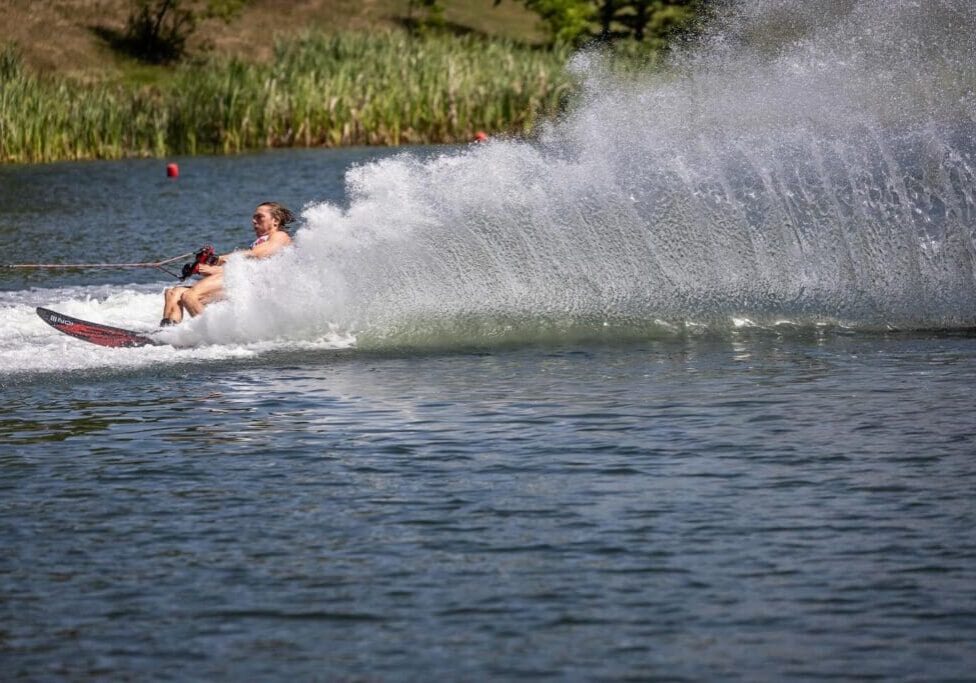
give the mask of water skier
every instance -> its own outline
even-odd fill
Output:
[[[164,309],[160,326],[174,325],[182,321],[185,309],[193,318],[203,312],[205,306],[223,297],[223,266],[232,254],[217,256],[213,264],[199,263],[195,270],[204,277],[192,286],[177,286],[164,290]],[[286,231],[286,226],[295,220],[294,214],[287,208],[276,202],[265,202],[257,206],[252,217],[252,224],[256,237],[249,250],[232,253],[242,253],[248,258],[267,258],[292,243],[291,238]]]

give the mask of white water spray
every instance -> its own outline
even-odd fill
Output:
[[[976,326],[976,147],[972,138],[976,125],[976,6],[968,0],[891,0],[751,1],[734,8],[698,45],[676,55],[666,70],[629,78],[613,77],[598,54],[580,54],[573,64],[584,86],[580,104],[533,142],[498,140],[423,163],[405,154],[348,172],[349,209],[326,205],[309,207],[294,251],[268,264],[237,264],[231,271],[231,301],[208,313],[204,337],[214,341],[268,337],[303,338],[342,332],[357,334],[361,344],[458,344],[597,334],[632,336],[684,328],[696,322],[718,330],[741,318],[767,325],[784,318],[798,324],[841,324],[861,329]]]

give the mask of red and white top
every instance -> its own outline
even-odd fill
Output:
[[[268,241],[270,237],[270,233],[259,237],[252,243],[251,247],[252,249],[263,243]]]

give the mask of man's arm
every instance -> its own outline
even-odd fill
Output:
[[[250,249],[244,250],[237,250],[229,254],[219,255],[217,262],[217,266],[225,265],[228,259],[235,254],[242,254],[247,258],[266,258],[284,247],[289,245],[292,241],[288,234],[283,232],[276,232],[266,241]],[[200,273],[204,273],[203,266],[201,265]]]

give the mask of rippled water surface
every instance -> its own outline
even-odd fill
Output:
[[[356,351],[274,352],[250,359],[179,365],[151,371],[86,371],[15,378],[3,385],[0,469],[0,651],[7,677],[16,679],[404,680],[493,678],[755,680],[830,678],[961,680],[971,675],[976,627],[976,475],[972,388],[976,379],[974,338],[948,335],[795,337],[745,333],[720,340],[689,339],[620,346],[543,347],[432,355],[364,354]]]
[[[572,61],[581,85],[565,115],[530,140],[504,139],[449,149],[301,151],[180,159],[180,178],[166,179],[164,159],[0,167],[0,232],[7,261],[34,263],[152,261],[210,244],[224,254],[254,239],[247,220],[258,201],[278,200],[301,212],[293,247],[266,260],[229,259],[225,297],[197,318],[160,332],[161,290],[175,280],[159,270],[0,271],[0,679],[16,681],[624,681],[972,681],[976,660],[976,148],[971,0],[739,1],[716,4],[715,27],[673,54],[666,73],[616,73],[589,52]],[[37,306],[154,335],[169,345],[105,350],[58,333],[34,315]]]

